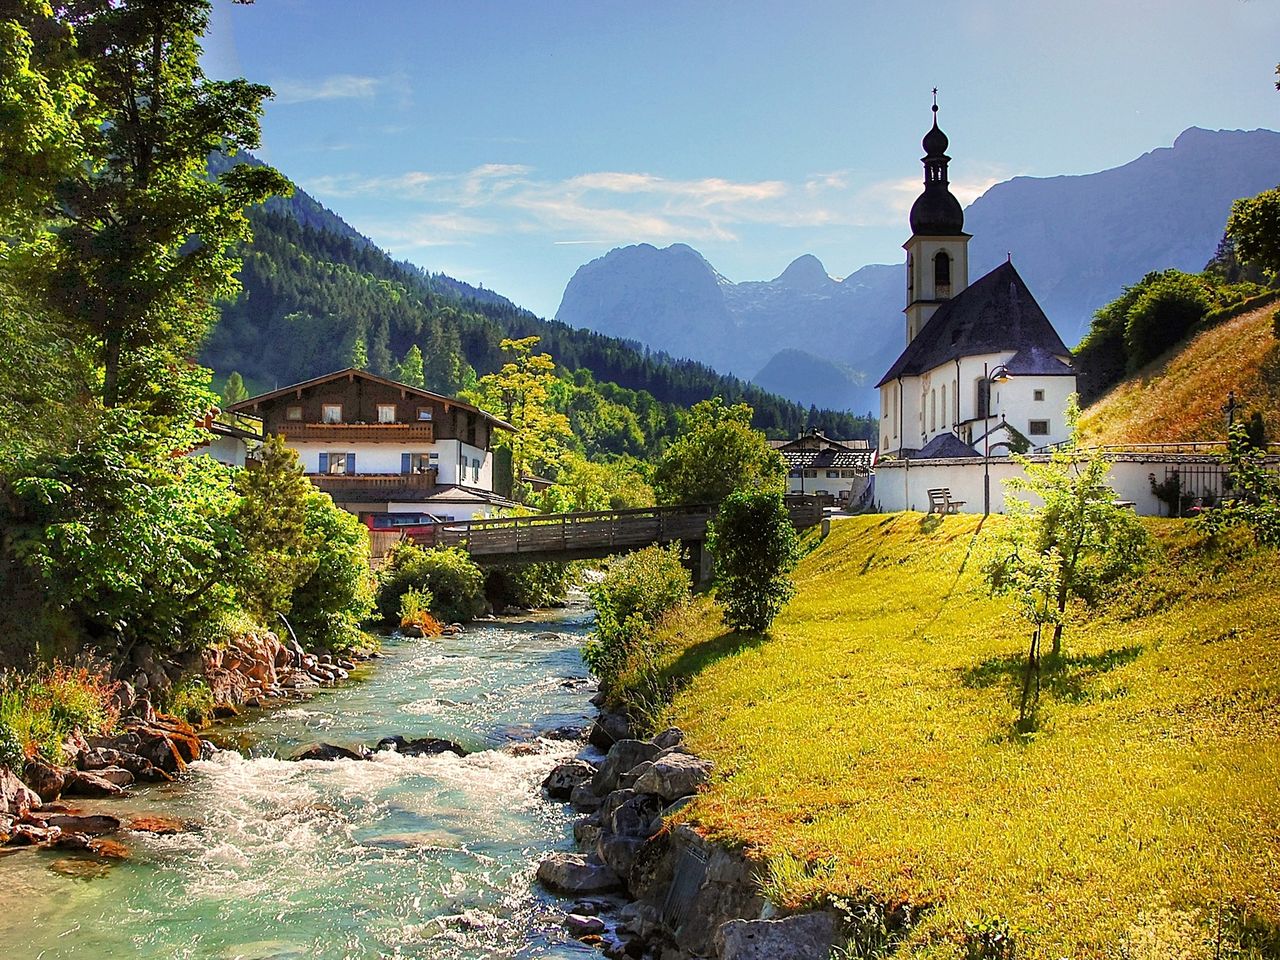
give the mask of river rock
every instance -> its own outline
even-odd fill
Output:
[[[661,798],[653,794],[642,794],[638,793],[612,810],[607,821],[610,833],[620,836],[646,839],[655,832],[656,826],[660,826],[664,805]]]
[[[19,779],[8,767],[0,767],[0,814],[10,816],[16,819],[23,817],[32,809],[42,803],[40,796]]]
[[[117,817],[104,814],[88,814],[80,815],[64,813],[52,813],[34,812],[28,815],[28,820],[36,826],[57,827],[65,834],[75,833],[96,836],[111,834],[120,830],[121,822]]]
[[[653,766],[653,760],[647,760],[638,764],[630,770],[619,775],[617,785],[619,789],[633,788],[638,779]]]
[[[179,818],[160,814],[151,814],[134,817],[126,825],[128,830],[159,835],[171,835],[181,833],[193,829],[193,825]]]
[[[595,792],[590,783],[583,783],[573,789],[569,798],[570,805],[579,812],[586,813],[591,813],[599,809],[603,802],[603,798]]]
[[[436,755],[444,753],[453,753],[459,756],[466,756],[466,750],[456,743],[447,739],[431,737],[408,739],[399,735],[382,738],[375,746],[374,750],[378,752],[389,750],[411,757]]]
[[[596,852],[601,860],[620,877],[625,878],[629,876],[639,854],[646,841],[641,837],[612,835],[607,833],[602,835],[597,844]]]
[[[288,759],[295,761],[316,760],[322,761],[349,760],[364,760],[363,755],[342,746],[327,743],[315,742],[303,747]]]
[[[23,777],[27,785],[38,794],[43,802],[47,803],[57,800],[65,785],[67,770],[49,763],[39,757],[34,757],[26,761]]]
[[[574,822],[574,835],[575,841],[581,849],[595,849],[603,831],[602,823],[597,813]]]
[[[546,887],[554,892],[572,895],[611,892],[622,888],[622,882],[616,873],[604,864],[595,862],[580,854],[559,852],[551,854],[540,863],[537,872],[537,879]]]
[[[596,768],[588,762],[580,759],[572,759],[557,764],[544,779],[542,786],[551,799],[566,800],[570,798],[575,787],[590,781],[596,773]]]
[[[658,734],[652,738],[653,742],[659,747],[663,749],[668,749],[684,742],[684,733],[679,727],[670,727]]]
[[[630,721],[625,715],[617,713],[601,713],[592,724],[587,738],[591,744],[602,750],[610,750],[618,741],[630,739],[632,735]]]
[[[597,916],[586,916],[573,913],[569,913],[564,917],[563,925],[570,935],[579,938],[587,936],[597,936],[604,933],[607,928],[605,922]]]
[[[593,779],[592,785],[597,794],[605,795],[618,787],[619,777],[643,762],[654,758],[661,749],[650,741],[627,739],[621,739],[609,751],[603,763]]]
[[[105,747],[92,747],[85,750],[79,758],[80,769],[96,771],[101,769],[118,768],[127,770],[134,775],[136,779],[151,781],[163,781],[173,779],[170,775],[157,768],[147,759],[130,751]]]
[[[830,913],[814,912],[771,920],[731,920],[721,925],[715,936],[716,956],[720,960],[825,960],[829,957],[836,933],[834,917]]]
[[[635,781],[636,792],[656,794],[669,802],[694,793],[708,778],[712,769],[711,762],[688,754],[670,753],[655,760],[652,767]]]
[[[119,797],[125,792],[122,787],[101,776],[98,772],[73,770],[68,771],[62,791],[62,796],[91,797]]]
[[[99,769],[93,772],[98,776],[118,786],[125,787],[134,783],[135,779],[134,775],[127,769],[113,766]]]
[[[61,835],[61,829],[55,826],[49,827],[27,823],[17,823],[11,828],[9,840],[7,842],[11,845],[18,845],[31,846],[48,844],[58,840]]]

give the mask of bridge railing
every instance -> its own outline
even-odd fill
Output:
[[[701,539],[714,509],[708,505],[644,508],[566,514],[495,518],[436,525],[436,545],[461,547],[473,555],[566,552],[612,548],[627,548],[650,543],[664,543],[684,539]]]

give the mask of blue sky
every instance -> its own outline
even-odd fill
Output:
[[[543,315],[554,315],[565,284],[579,265],[627,242],[690,243],[732,280],[768,279],[802,253],[815,253],[836,277],[872,262],[898,262],[906,235],[906,211],[920,188],[919,141],[929,124],[930,87],[940,87],[941,124],[951,140],[953,190],[966,203],[1008,176],[1086,173],[1122,163],[1173,140],[1186,126],[1253,129],[1280,125],[1280,97],[1273,72],[1280,57],[1280,5],[1272,0],[1038,0],[919,2],[667,0],[258,0],[250,7],[217,0],[204,63],[213,76],[244,75],[277,91],[265,114],[262,156],[394,255],[496,290]]]

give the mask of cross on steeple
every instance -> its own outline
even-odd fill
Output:
[[[932,110],[935,114],[938,112],[937,97],[938,89],[935,85],[932,89],[933,101]]]

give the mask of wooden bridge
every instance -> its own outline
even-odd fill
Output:
[[[434,546],[460,547],[481,564],[596,559],[649,546],[679,541],[692,546],[700,561],[708,523],[716,509],[706,505],[693,505],[515,517],[441,523],[434,526]],[[799,528],[816,525],[822,519],[822,508],[811,501],[787,498],[793,523]]]

